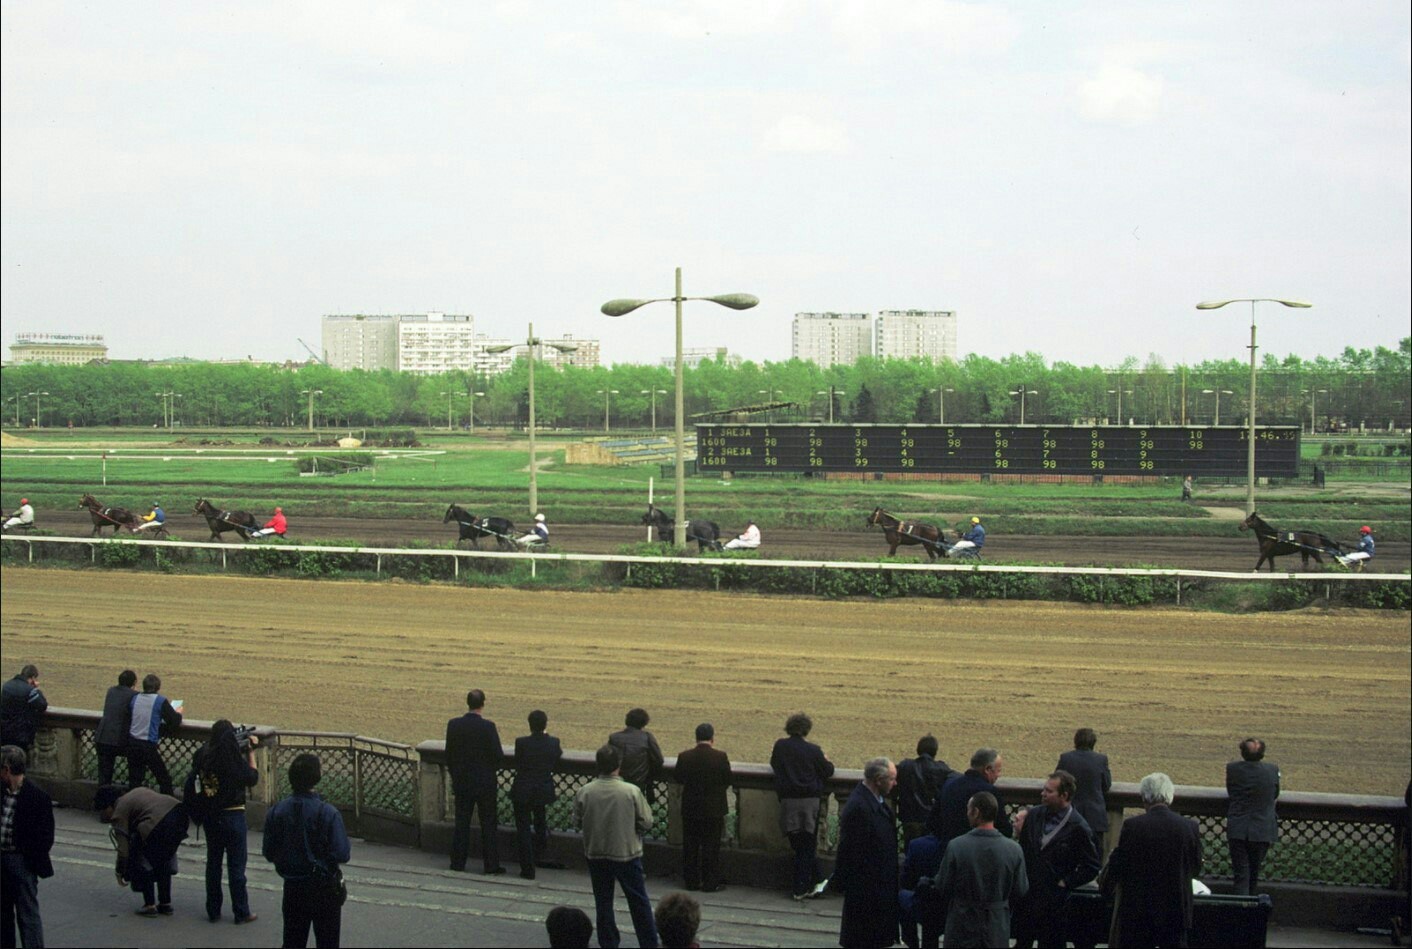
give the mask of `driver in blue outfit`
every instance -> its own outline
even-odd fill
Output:
[[[945,550],[946,556],[951,557],[979,557],[981,549],[984,545],[986,533],[979,517],[973,516],[970,521],[970,527],[955,544]]]

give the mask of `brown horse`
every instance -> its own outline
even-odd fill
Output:
[[[126,509],[115,507],[105,506],[90,494],[84,494],[77,507],[89,511],[94,526],[90,536],[101,536],[103,528],[112,527],[116,537],[119,527],[125,527],[131,532],[141,521],[140,516]]]
[[[1339,543],[1319,533],[1310,531],[1278,531],[1253,512],[1240,525],[1239,530],[1252,530],[1259,541],[1260,556],[1254,569],[1258,571],[1267,560],[1273,573],[1275,557],[1296,553],[1302,556],[1302,567],[1307,570],[1311,556],[1317,563],[1323,564],[1321,553],[1336,557],[1343,553]]]
[[[878,507],[867,518],[865,526],[871,527],[878,526],[883,527],[885,539],[889,545],[889,556],[895,556],[898,546],[923,545],[930,561],[945,554],[946,545],[942,531],[933,525],[916,522],[905,522],[885,512],[882,508]]]
[[[206,518],[211,534],[209,541],[217,541],[224,532],[235,530],[243,541],[247,541],[251,533],[259,528],[254,516],[248,512],[223,510],[218,508],[206,499],[199,499],[196,503],[194,512]]]

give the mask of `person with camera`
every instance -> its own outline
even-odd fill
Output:
[[[201,825],[206,833],[206,912],[209,920],[215,922],[222,916],[222,857],[226,861],[233,916],[237,925],[255,921],[259,917],[250,911],[246,879],[247,850],[246,789],[255,785],[260,777],[255,766],[253,746],[259,741],[249,728],[237,729],[228,719],[215,721],[208,742],[194,754],[187,793],[194,791],[202,799],[199,807],[192,808],[192,813],[205,815]]]
[[[347,894],[339,864],[348,863],[352,851],[340,813],[312,790],[322,778],[319,756],[306,752],[295,757],[288,772],[293,793],[273,806],[266,817],[262,853],[283,879],[283,947],[305,947],[311,925],[318,949],[337,949],[340,942],[341,910]]]

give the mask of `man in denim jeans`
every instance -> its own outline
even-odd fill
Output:
[[[575,800],[575,815],[582,829],[584,847],[595,899],[599,945],[603,949],[615,949],[621,944],[613,906],[615,881],[620,886],[628,903],[639,945],[645,949],[656,949],[659,943],[650,900],[645,887],[641,838],[652,826],[652,814],[641,789],[620,777],[621,755],[612,744],[601,746],[596,755],[598,777],[580,789]]]

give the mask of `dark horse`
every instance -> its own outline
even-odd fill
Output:
[[[716,522],[702,520],[688,520],[685,533],[687,543],[694,542],[698,543],[698,553],[709,549],[719,551],[723,549],[719,540],[720,530]],[[673,540],[675,519],[650,503],[647,511],[640,523],[645,526],[651,526],[657,528],[658,542],[669,543]]]
[[[254,515],[244,511],[221,510],[206,499],[198,499],[193,512],[205,516],[211,532],[210,541],[219,540],[222,533],[235,530],[243,541],[249,540],[249,535],[259,528]]]
[[[458,543],[463,540],[471,540],[474,547],[479,550],[479,540],[484,537],[494,537],[499,549],[512,551],[518,549],[515,540],[516,529],[510,520],[500,517],[475,517],[456,504],[450,504],[442,522],[456,521],[459,526]]]
[[[929,559],[933,560],[945,554],[946,546],[942,531],[933,525],[915,522],[905,522],[885,512],[882,508],[878,507],[868,516],[865,527],[879,526],[883,528],[885,538],[889,546],[889,556],[895,556],[899,545],[923,545],[928,555]]]
[[[1311,557],[1318,563],[1323,564],[1321,553],[1336,557],[1342,553],[1339,543],[1320,533],[1309,531],[1278,531],[1255,513],[1251,513],[1240,525],[1240,531],[1253,530],[1259,543],[1260,556],[1254,569],[1257,573],[1263,563],[1269,561],[1271,573],[1275,569],[1275,557],[1297,553],[1301,555],[1303,568],[1307,569]]]
[[[90,494],[84,494],[77,507],[89,510],[94,525],[90,536],[100,536],[103,528],[112,527],[116,537],[119,527],[125,527],[132,531],[141,521],[140,516],[124,508],[105,506]]]

